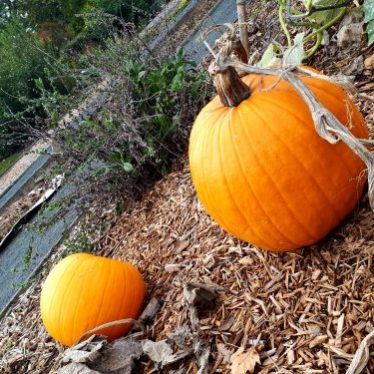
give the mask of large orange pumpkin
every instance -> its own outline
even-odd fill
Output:
[[[193,183],[201,202],[213,219],[223,228],[236,237],[268,250],[277,251],[288,251],[317,242],[333,229],[355,206],[362,192],[365,181],[363,162],[343,143],[331,145],[317,134],[308,107],[293,87],[283,80],[276,84],[279,78],[274,76],[248,75],[241,79],[249,88],[250,96],[233,107],[223,105],[226,96],[235,95],[235,88],[221,88],[222,103],[218,96],[205,106],[197,117],[190,136],[189,159]],[[368,134],[363,118],[347,95],[339,86],[327,81],[310,77],[302,77],[304,81],[321,103],[329,110],[359,138],[366,138]]]
[[[42,319],[46,329],[51,336],[66,346],[71,346],[85,333],[89,330],[105,323],[128,318],[137,319],[144,301],[145,285],[140,273],[132,264],[84,253],[78,253],[66,257],[55,266],[48,276],[42,288],[40,304]],[[101,330],[96,333],[107,336],[111,340],[120,337],[129,331],[132,325],[126,324]]]

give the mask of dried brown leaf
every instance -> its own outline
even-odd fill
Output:
[[[71,363],[66,366],[65,366],[58,370],[57,374],[100,374],[100,372],[89,369],[87,366],[80,363]]]
[[[151,360],[156,363],[161,365],[165,362],[169,361],[173,355],[173,351],[170,345],[164,340],[156,342],[149,340],[146,340],[142,341],[142,347],[145,354],[148,355]]]
[[[174,353],[170,345],[164,340],[156,342],[149,340],[144,340],[140,343],[142,343],[142,348],[144,352],[157,366],[162,368],[167,365],[172,364],[192,354],[194,352],[190,349],[188,350],[184,350]]]
[[[260,357],[258,353],[255,348],[251,347],[250,349],[246,350],[242,346],[230,357],[231,367],[230,365],[231,370],[231,374],[245,374],[249,373],[250,374],[254,373],[255,368],[256,364],[260,364]]]
[[[134,368],[136,361],[142,356],[143,352],[142,346],[140,342],[124,338],[114,341],[111,344],[104,348],[101,358],[95,362],[93,366],[91,365],[94,369],[101,373],[112,373],[131,374]]]
[[[188,311],[193,331],[197,331],[199,327],[198,309],[208,310],[207,309],[213,308],[217,295],[216,291],[218,286],[214,285],[209,285],[192,282],[189,282],[185,287],[183,291],[183,302]]]
[[[225,344],[221,343],[218,343],[217,346],[217,350],[218,352],[222,357],[225,363],[229,363],[230,362],[230,358],[232,354],[232,351],[227,348]]]
[[[81,363],[92,362],[96,360],[100,357],[101,353],[100,352],[107,343],[107,340],[101,336],[94,335],[87,340],[73,346],[64,352],[63,362]]]

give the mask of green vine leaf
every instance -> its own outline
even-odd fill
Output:
[[[297,34],[294,39],[293,45],[285,50],[284,55],[284,63],[287,65],[300,65],[305,57],[304,45],[303,41],[304,37],[304,33],[302,32]]]
[[[374,2],[371,0],[365,0],[365,1],[362,8],[365,16],[365,21],[368,22],[373,21],[374,19]]]
[[[281,60],[277,57],[275,52],[277,47],[272,43],[267,47],[261,59],[258,63],[257,66],[262,67],[268,67],[281,64]]]
[[[367,26],[368,40],[368,44],[369,46],[373,44],[374,42],[374,20],[373,20],[369,22]]]
[[[369,46],[373,44],[374,42],[374,2],[371,0],[365,0],[365,1],[362,8],[364,13],[365,18],[364,19],[366,23],[367,21],[368,44]]]
[[[318,11],[311,14],[308,18],[310,20],[318,23],[319,24],[324,24],[330,21],[336,17],[341,11],[342,8],[339,8],[335,9],[322,11]],[[319,7],[332,6],[337,5],[342,3],[342,0],[312,0],[312,7]]]

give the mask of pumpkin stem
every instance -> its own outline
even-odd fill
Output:
[[[232,67],[228,67],[224,69],[216,69],[217,65],[213,62],[209,70],[210,73],[213,78],[214,85],[223,105],[230,107],[234,107],[238,106],[241,102],[250,97],[250,90],[248,86],[241,80],[236,70]]]
[[[249,97],[251,93],[249,88],[241,79],[234,67],[227,65],[231,58],[233,58],[245,64],[248,62],[248,54],[242,42],[236,36],[235,28],[229,25],[229,30],[217,43],[219,50],[218,54],[213,54],[215,58],[210,65],[208,70],[210,75],[213,79],[214,85],[223,105],[230,107],[236,107],[243,101]]]

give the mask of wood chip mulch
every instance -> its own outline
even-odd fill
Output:
[[[119,258],[136,264],[144,275],[153,295],[165,301],[163,308],[148,333],[150,339],[162,340],[188,317],[181,303],[183,285],[192,280],[217,284],[226,290],[216,309],[212,311],[201,321],[202,327],[213,347],[211,372],[227,372],[228,368],[226,350],[234,352],[240,346],[248,347],[253,346],[260,352],[261,362],[258,372],[323,373],[344,372],[360,342],[374,327],[374,275],[373,268],[374,240],[373,217],[366,204],[325,242],[293,253],[278,254],[268,253],[236,240],[224,233],[205,213],[196,198],[187,167],[182,171],[173,173],[159,183],[131,213],[125,213],[107,237],[102,243],[102,254]],[[374,371],[374,359],[369,365],[367,373]],[[186,365],[195,373],[194,362]]]
[[[206,339],[212,346],[210,372],[229,372],[228,356],[239,347],[254,347],[261,356],[261,364],[256,367],[256,373],[344,373],[360,342],[374,327],[374,270],[373,266],[374,240],[373,217],[365,197],[357,211],[322,243],[292,253],[276,254],[265,252],[237,240],[224,233],[206,214],[197,199],[190,178],[187,165],[182,170],[173,172],[155,185],[131,211],[123,213],[117,223],[100,243],[98,253],[132,262],[141,270],[147,282],[150,296],[155,296],[164,301],[162,309],[147,332],[147,338],[162,340],[188,318],[181,302],[183,287],[189,281],[217,284],[225,289],[214,310],[206,311],[201,323]],[[38,306],[39,282],[33,285],[4,319],[0,331],[0,373],[46,373],[57,367],[63,350],[48,337],[40,322]],[[189,373],[196,373],[195,362],[184,362]],[[370,358],[366,373],[374,372],[374,359]],[[145,363],[144,372],[151,372],[151,363]],[[48,273],[46,268],[40,279]]]

